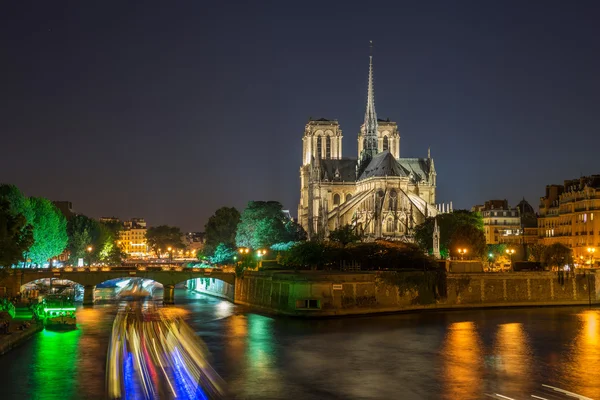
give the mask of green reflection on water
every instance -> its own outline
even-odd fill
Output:
[[[265,368],[272,361],[273,353],[273,336],[272,327],[273,319],[259,315],[253,314],[248,315],[248,323],[249,327],[248,332],[248,340],[249,356],[252,368]]]
[[[32,366],[33,373],[32,378],[36,392],[37,398],[44,399],[61,399],[76,398],[75,393],[77,384],[76,367],[78,356],[78,346],[82,331],[78,329],[70,332],[55,332],[44,330],[39,333],[40,337],[38,344],[37,353]]]

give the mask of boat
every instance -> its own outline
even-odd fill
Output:
[[[42,307],[45,328],[49,330],[57,330],[61,331],[66,330],[72,330],[77,328],[75,312],[76,310],[71,296],[59,295],[48,295],[43,300]]]

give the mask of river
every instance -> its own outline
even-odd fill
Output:
[[[542,386],[549,385],[593,398],[600,399],[600,309],[577,307],[458,311],[320,320],[301,320],[263,316],[219,299],[178,290],[176,309],[204,341],[212,357],[212,365],[227,382],[232,399],[431,399],[529,398],[533,395],[549,399],[568,398],[554,389]],[[0,399],[105,399],[105,376],[106,354],[112,324],[118,305],[113,304],[77,309],[79,330],[59,333],[44,331],[20,347],[0,357]]]

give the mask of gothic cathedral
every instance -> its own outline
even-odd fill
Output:
[[[309,121],[305,127],[303,139],[303,158],[300,170],[301,196],[298,208],[298,219],[310,238],[326,238],[331,230],[349,224],[367,238],[382,238],[407,241],[411,240],[413,228],[424,221],[425,217],[437,215],[439,211],[436,205],[436,174],[433,160],[429,152],[426,158],[400,158],[400,137],[396,122],[378,119],[375,111],[372,56],[370,55],[366,111],[363,124],[358,135],[358,158],[342,158],[342,131],[337,120],[318,119]]]

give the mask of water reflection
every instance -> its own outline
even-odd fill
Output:
[[[599,328],[600,315],[598,310],[586,310],[576,315],[580,323],[578,335],[572,343],[570,354],[567,355],[568,362],[563,367],[563,371],[574,391],[585,396],[596,398],[600,396],[600,367]]]
[[[33,369],[32,382],[35,388],[43,388],[44,399],[57,399],[74,398],[77,385],[76,364],[74,361],[78,358],[78,345],[81,334],[80,330],[68,332],[54,332],[45,330],[40,333],[38,344],[36,362]]]
[[[444,394],[443,398],[450,399],[461,399],[480,398],[482,394],[482,377],[483,361],[481,343],[474,322],[459,322],[449,325],[444,347],[442,351],[443,363],[444,387]]]
[[[491,358],[496,362],[490,363],[497,374],[502,386],[503,393],[518,395],[519,393],[528,392],[532,389],[531,384],[531,370],[533,362],[532,355],[528,343],[528,338],[521,323],[509,323],[499,325],[498,327],[494,349],[494,356]]]

